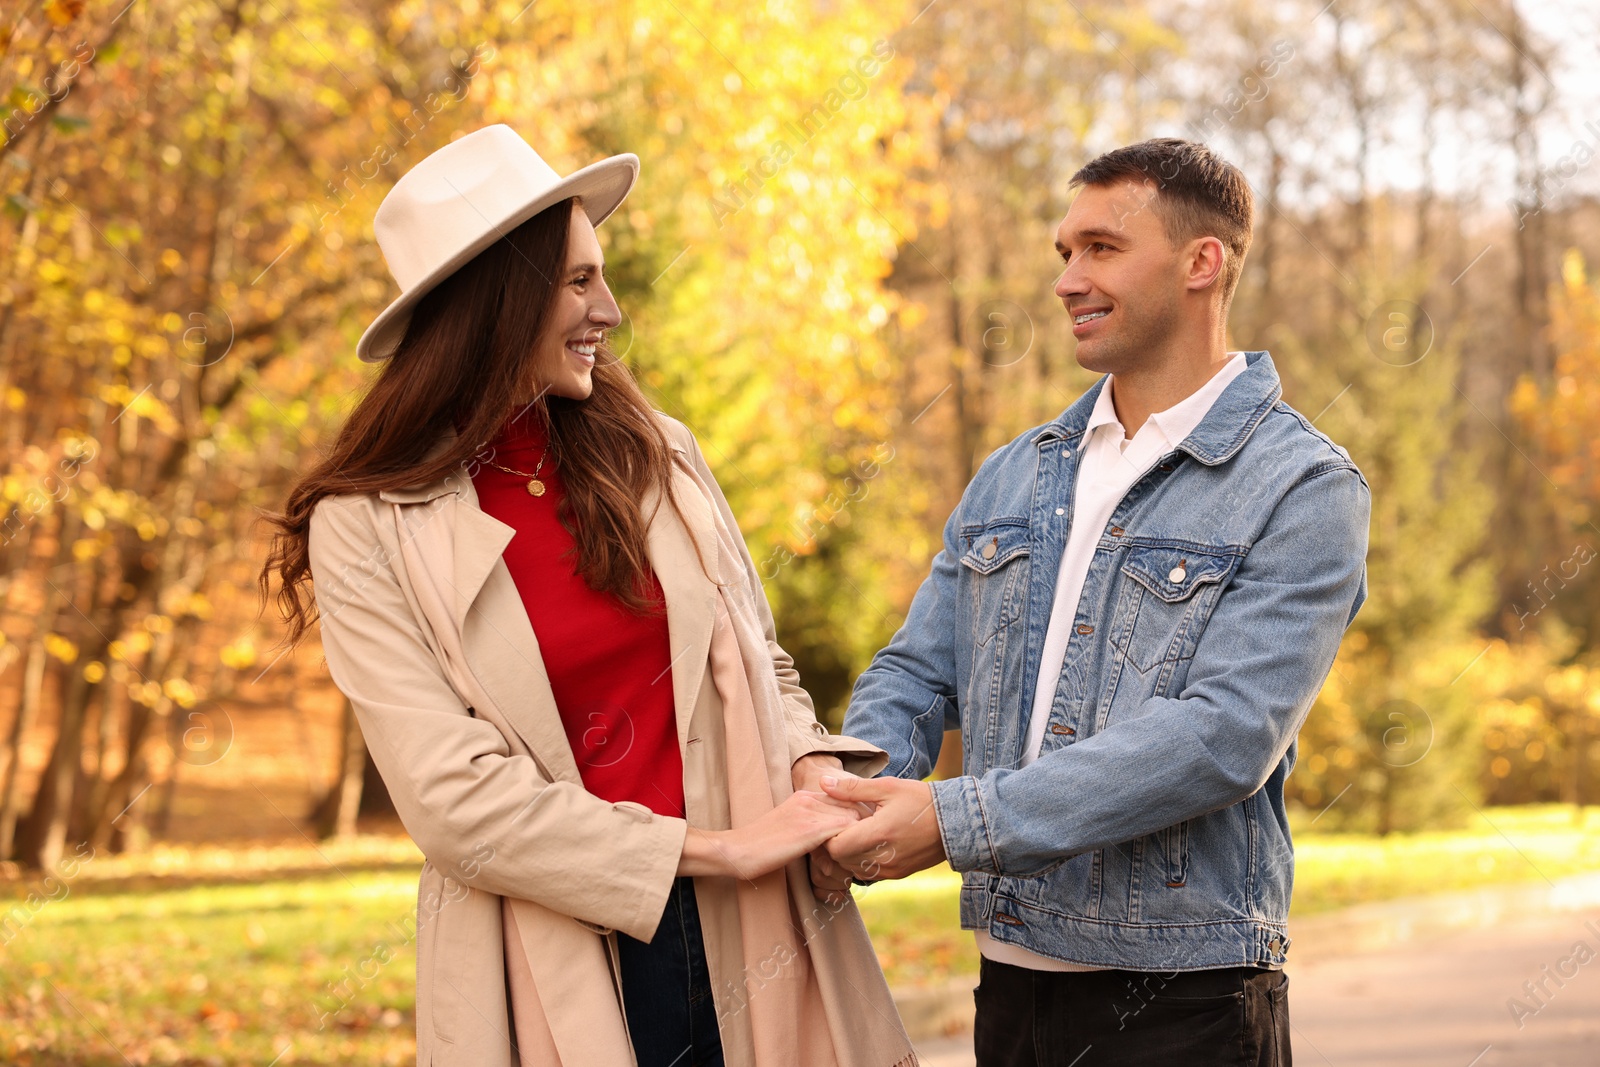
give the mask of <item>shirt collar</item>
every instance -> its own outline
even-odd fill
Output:
[[[1247,368],[1246,354],[1238,351],[1198,389],[1187,397],[1163,411],[1151,414],[1148,419],[1170,447],[1175,447],[1191,434],[1229,383]],[[1108,376],[1091,412],[1084,431],[1086,436],[1102,425],[1112,425],[1124,430],[1116,414],[1112,396],[1115,376]]]

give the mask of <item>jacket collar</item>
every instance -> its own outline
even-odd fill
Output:
[[[1199,423],[1176,447],[1207,466],[1220,464],[1236,454],[1281,395],[1281,384],[1268,351],[1245,351],[1246,368],[1225,388]],[[1075,441],[1085,433],[1099,397],[1111,376],[1104,375],[1060,415],[1031,438],[1035,444],[1048,440]]]
[[[426,506],[450,517],[441,524],[419,515],[401,515],[401,537],[418,540],[416,556],[428,567],[445,566],[444,587],[453,590],[452,620],[474,675],[545,764],[578,781],[577,769],[559,717],[535,637],[502,554],[516,530],[482,510],[466,463],[444,476],[417,486],[379,491],[378,498],[396,504]],[[657,489],[648,492],[641,506],[651,518],[647,530],[647,555],[663,591],[667,608],[674,700],[680,748],[684,747],[708,656],[722,567],[711,505],[692,478],[675,461],[672,474],[673,494],[687,523],[680,523]],[[485,627],[518,645],[519,656],[474,656],[473,629]],[[425,457],[432,460],[455,443],[454,430],[442,435]],[[668,435],[668,444],[678,456],[687,456],[687,449]],[[484,605],[516,605],[491,612]],[[702,555],[711,577],[701,570]]]

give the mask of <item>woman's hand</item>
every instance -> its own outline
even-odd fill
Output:
[[[798,791],[753,823],[731,830],[718,831],[689,828],[676,874],[682,876],[717,875],[753,879],[778,869],[817,848],[861,817],[854,805],[838,802],[817,791]]]

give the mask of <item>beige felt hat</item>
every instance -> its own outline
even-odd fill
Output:
[[[616,209],[636,182],[640,165],[637,156],[627,153],[609,157],[562,178],[510,126],[495,124],[474,131],[428,155],[401,177],[382,201],[374,217],[374,233],[389,269],[403,292],[365,329],[356,350],[362,361],[375,362],[388,358],[402,339],[416,301],[478,253],[545,208],[573,196],[582,197],[585,213],[596,227]]]

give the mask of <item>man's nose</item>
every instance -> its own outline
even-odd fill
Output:
[[[1086,294],[1089,290],[1088,284],[1079,272],[1068,266],[1060,274],[1054,287],[1054,291],[1057,296],[1065,301],[1069,296]]]

